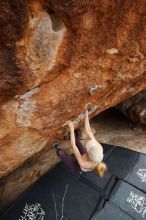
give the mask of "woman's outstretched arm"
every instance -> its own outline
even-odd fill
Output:
[[[70,135],[71,145],[75,156],[80,166],[80,167],[84,167],[84,161],[76,145],[75,141],[74,126],[72,122],[70,121],[68,124],[68,125],[70,129]]]
[[[94,135],[93,135],[91,130],[89,121],[88,110],[86,110],[85,115],[85,131],[89,139],[94,139]]]

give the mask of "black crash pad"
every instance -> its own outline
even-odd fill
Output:
[[[104,152],[104,160],[107,164],[108,170],[103,178],[100,178],[95,171],[91,172],[83,173],[80,176],[69,171],[70,170],[61,163],[60,163],[41,178],[26,191],[7,211],[4,215],[0,217],[0,220],[68,220],[90,220],[88,219],[97,220],[139,220],[146,219],[146,195],[144,191],[146,191],[146,181],[140,182],[145,178],[146,158],[145,160],[146,155],[141,154],[116,146],[102,144]],[[62,214],[63,209],[63,218],[61,218]]]
[[[61,220],[88,220],[92,214],[96,207],[97,209],[99,203],[100,205],[101,195],[97,191],[89,186],[83,182],[78,177],[74,175],[64,168],[59,164],[53,169],[40,179],[21,196],[14,204],[0,219],[3,220],[21,220],[26,219],[28,220],[33,219],[37,220],[41,219],[40,216],[45,220],[56,220],[56,213],[58,213],[58,220],[60,220],[62,213],[62,204],[64,208],[64,218]],[[37,218],[30,218],[27,216],[32,216],[33,214],[37,216]],[[27,218],[23,218],[26,214]]]
[[[115,148],[114,148],[110,155],[105,162],[107,163],[108,170],[114,175],[119,178],[122,179],[126,178],[128,175],[132,170],[133,166],[134,166],[137,159],[139,155],[139,153],[126,149],[126,148],[117,147]]]
[[[129,184],[122,181],[120,181],[116,186],[113,192],[112,193],[109,201],[115,206],[118,208],[119,208],[126,213],[127,213],[135,219],[137,220],[141,220],[146,219],[146,194],[145,194],[141,191],[130,185]]]
[[[91,219],[92,220],[133,220],[135,219],[130,216],[125,212],[118,208],[112,204],[108,202],[106,202],[104,209],[103,209],[99,212],[95,213]]]
[[[104,176],[103,178],[99,177],[99,175],[95,172],[97,171],[94,171],[90,172],[82,172],[80,180],[83,181],[87,184],[88,184],[97,190],[98,190],[103,193],[105,197],[108,197],[115,183],[115,178],[112,174],[107,171]]]
[[[125,178],[127,182],[146,192],[146,155],[142,154],[139,154],[139,157],[138,157],[134,166],[131,173],[130,172],[126,178]]]

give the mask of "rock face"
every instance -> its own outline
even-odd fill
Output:
[[[23,190],[32,182],[45,172],[46,168],[42,171],[38,167],[37,161],[46,151],[51,153],[50,146],[54,139],[62,137],[66,131],[66,121],[72,119],[77,127],[82,123],[84,116],[84,111],[87,104],[91,104],[90,117],[91,117],[133,95],[146,88],[146,0],[111,0],[86,0],[82,1],[76,0],[23,0],[0,0],[0,28],[1,32],[0,41],[0,100],[1,104],[0,111],[0,166],[1,188],[2,196],[0,197],[4,204],[2,210],[14,199],[14,187],[9,187],[9,191],[6,190],[8,187],[7,183],[19,177],[19,184],[17,184],[18,194]],[[35,170],[34,178],[30,178],[33,169],[30,164],[31,159],[38,169]],[[24,167],[23,173],[16,173],[22,169]],[[25,180],[27,184],[21,188]],[[25,173],[25,166],[29,167]]]
[[[146,90],[143,90],[143,91],[139,93],[134,96],[129,98],[123,102],[117,105],[117,108],[121,110],[127,118],[131,119],[131,121],[137,124],[142,123],[142,124],[146,124]]]

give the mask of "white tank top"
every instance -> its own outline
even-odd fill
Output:
[[[89,140],[86,144],[86,148],[89,156],[92,161],[96,163],[100,163],[103,159],[103,150],[102,145],[95,140],[96,139],[93,139]],[[91,154],[90,150],[92,150],[90,149],[94,148],[94,154]]]
[[[84,172],[89,172],[93,170],[94,169],[88,169],[82,168],[80,169]]]

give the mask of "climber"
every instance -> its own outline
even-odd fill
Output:
[[[85,118],[85,131],[89,140],[88,140],[86,144],[86,148],[83,146],[77,137],[75,137],[74,127],[73,122],[69,121],[68,125],[70,129],[70,134],[71,146],[73,150],[74,154],[74,156],[69,155],[61,148],[60,144],[54,142],[54,146],[56,150],[57,154],[61,160],[66,166],[70,168],[70,170],[79,174],[83,171],[86,172],[94,170],[96,170],[99,176],[102,177],[107,169],[106,164],[102,162],[103,158],[103,149],[100,143],[97,142],[93,134],[92,133],[89,122],[88,112],[86,109]]]

